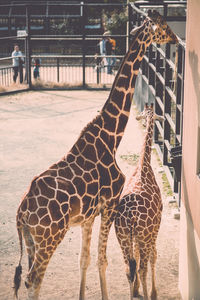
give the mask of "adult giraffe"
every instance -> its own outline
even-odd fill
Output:
[[[17,213],[17,228],[20,242],[21,252],[20,261],[15,273],[14,286],[16,296],[20,285],[22,269],[21,265],[22,253],[22,236],[25,241],[29,262],[29,270],[25,284],[28,290],[28,300],[38,300],[41,283],[48,263],[57,246],[62,240],[70,226],[80,225],[82,229],[82,246],[80,264],[81,276],[79,300],[85,300],[86,271],[90,260],[90,246],[92,227],[95,217],[101,212],[101,221],[98,250],[98,262],[101,288],[103,300],[108,300],[105,273],[107,264],[106,253],[107,239],[115,214],[115,208],[118,204],[125,179],[115,160],[116,150],[121,140],[128,120],[135,83],[141,61],[147,48],[152,42],[163,43],[171,42],[176,44],[177,38],[166,23],[158,13],[154,11],[144,20],[142,25],[132,31],[133,41],[120,67],[113,84],[109,97],[101,111],[94,120],[84,128],[75,144],[65,157],[38,176],[34,178],[28,191],[22,200]]]

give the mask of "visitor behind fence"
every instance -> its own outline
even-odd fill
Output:
[[[14,51],[12,52],[13,64],[13,81],[16,82],[18,75],[19,72],[20,79],[20,83],[24,82],[23,81],[23,70],[24,58],[21,56],[23,56],[21,51],[19,50],[19,46],[17,45],[14,46]]]
[[[107,65],[107,73],[109,74],[113,74],[113,67],[115,63],[115,57],[112,57],[115,53],[116,41],[110,37],[110,32],[108,31],[104,33],[104,36],[106,36],[106,41],[105,46],[106,52],[106,56],[110,56],[110,57],[106,57]]]
[[[112,68],[113,68],[116,62],[115,52],[116,46],[116,40],[112,38],[113,39],[109,38],[111,39],[109,40],[112,45],[112,56],[113,56],[111,60],[111,64]]]
[[[40,77],[39,69],[41,64],[41,60],[39,58],[35,58],[33,62],[34,62],[34,66],[33,73],[34,79],[36,79]]]
[[[106,65],[106,61],[105,57],[106,51],[105,45],[106,41],[106,37],[104,35],[102,39],[99,43],[98,43],[95,57],[96,61],[97,67],[104,67]]]

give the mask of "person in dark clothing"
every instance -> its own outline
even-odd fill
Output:
[[[41,62],[42,61],[38,58],[35,58],[34,61],[34,68],[33,73],[34,79],[36,79],[40,77],[39,70]]]
[[[106,52],[106,56],[109,56],[111,57],[106,57],[107,65],[107,74],[113,74],[112,68],[114,64],[113,62],[114,62],[112,57],[111,56],[112,55],[114,54],[113,49],[113,41],[115,40],[111,40],[110,36],[108,35],[106,38],[105,46]]]

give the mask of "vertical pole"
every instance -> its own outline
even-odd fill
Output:
[[[165,73],[164,92],[164,114],[168,114],[171,115],[171,99],[169,94],[166,90],[166,87],[170,87],[171,75],[171,69],[169,64],[167,61],[170,57],[170,48],[169,44],[166,45],[165,58]],[[165,119],[164,124],[164,140],[169,142],[170,145],[170,136],[171,134],[170,129],[170,125],[167,119]],[[163,157],[163,163],[164,165],[168,165],[168,149],[164,142]]]
[[[59,73],[59,58],[57,58],[57,82],[59,82],[59,76],[60,78]]]
[[[164,20],[166,21],[167,20],[168,8],[168,4],[166,3],[164,3]]]
[[[85,86],[85,17],[86,19],[85,12],[85,7],[83,2],[81,2],[82,12],[82,71],[83,78],[82,85],[84,89]]]
[[[129,44],[130,28],[130,24],[129,26],[130,22],[130,7],[129,0],[127,0],[127,9],[126,7],[128,17],[126,29],[126,52],[128,52],[129,48]]]
[[[99,75],[100,71],[100,67],[98,63],[96,66],[97,66],[97,71],[96,69],[97,73],[97,84],[101,83],[100,82],[100,75],[99,77],[100,73]]]
[[[27,82],[29,85],[30,90],[32,88],[31,71],[31,54],[30,37],[30,6],[28,5],[26,5],[26,29],[27,33],[26,42],[26,70]]]

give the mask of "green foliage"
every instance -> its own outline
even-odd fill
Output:
[[[51,23],[50,24],[50,30],[51,34],[61,35],[65,35],[65,34],[69,35],[74,34],[80,34],[80,25],[78,21],[77,23],[77,19],[69,18],[68,18],[61,20],[57,20]]]
[[[163,172],[162,177],[163,187],[164,193],[165,193],[167,197],[169,197],[173,196],[173,193],[170,185],[166,175],[165,172]]]
[[[127,32],[126,32],[128,17],[127,11],[126,9],[122,10],[122,7],[120,10],[118,9],[104,15],[104,21],[106,28],[107,31],[108,29],[111,33],[111,37],[113,35],[126,35]],[[115,54],[124,54],[126,51],[126,39],[125,37],[121,37],[117,39],[116,40],[116,49]]]
[[[116,11],[114,11],[111,15],[110,17],[106,16],[107,22],[107,28],[111,33],[112,34],[126,34],[126,26],[128,19],[127,13],[124,11],[123,11],[119,13]]]
[[[128,154],[126,155],[120,155],[120,157],[121,159],[126,161],[129,165],[133,165],[133,166],[137,164],[139,158],[139,154]]]

